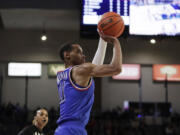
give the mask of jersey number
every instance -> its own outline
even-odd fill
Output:
[[[60,104],[64,102],[65,100],[65,96],[64,91],[65,81],[61,81],[60,84],[60,90],[59,88],[60,92],[59,90],[60,100]]]

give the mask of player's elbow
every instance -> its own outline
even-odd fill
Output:
[[[115,70],[115,75],[120,74],[122,70],[122,68],[120,67],[116,67]]]
[[[118,70],[118,74],[122,72],[122,67],[119,67]]]

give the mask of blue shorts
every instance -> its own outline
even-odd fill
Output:
[[[64,124],[59,125],[55,131],[54,135],[87,135],[87,133],[84,127],[77,124],[66,123]]]

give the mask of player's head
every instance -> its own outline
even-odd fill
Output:
[[[39,128],[42,129],[45,127],[48,122],[48,114],[47,110],[42,108],[43,109],[38,109],[35,114],[33,122],[34,125]]]
[[[73,66],[74,65],[79,65],[85,62],[85,57],[83,53],[83,50],[79,44],[75,43],[66,43],[68,44],[64,44],[61,48],[59,54],[61,58],[65,63],[65,64]]]

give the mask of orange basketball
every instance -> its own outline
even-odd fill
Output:
[[[99,30],[100,31],[104,31],[102,32],[106,35],[115,36],[113,37],[118,37],[123,33],[125,26],[124,27],[124,22],[121,16],[118,14],[114,12],[108,12],[104,13],[101,17],[101,18],[99,22],[98,21],[98,26],[97,26]]]

